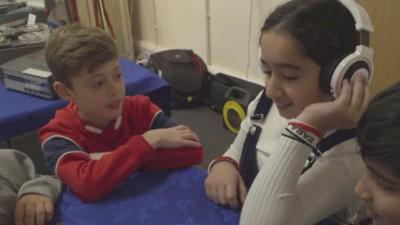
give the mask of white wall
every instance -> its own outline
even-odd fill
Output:
[[[206,38],[206,9],[205,0],[155,0],[155,9],[158,28],[158,44],[159,46],[175,48],[191,48],[201,56],[205,56],[207,47]]]
[[[250,10],[250,1],[236,0],[210,0],[210,7],[210,65],[223,70],[230,74],[234,74],[242,77],[246,77],[247,71],[247,65],[249,38]]]
[[[44,0],[27,0],[26,2],[28,6],[39,8],[44,8],[45,4]],[[21,0],[16,0],[19,1],[23,1]]]
[[[263,84],[264,78],[258,67],[258,47],[259,31],[266,16],[278,5],[287,0],[135,0],[135,15],[134,36],[137,46],[142,50],[157,51],[172,48],[191,48],[206,61],[212,73],[223,72],[247,80]]]

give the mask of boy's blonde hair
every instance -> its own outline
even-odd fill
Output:
[[[74,24],[66,25],[59,28],[50,36],[46,44],[45,56],[47,64],[53,75],[55,80],[60,82],[70,88],[72,88],[71,78],[75,76],[79,71],[85,68],[88,73],[92,73],[96,67],[118,57],[118,50],[112,37],[102,29],[84,26],[75,22]]]

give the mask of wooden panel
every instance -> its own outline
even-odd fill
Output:
[[[396,0],[359,0],[358,2],[366,9],[369,14],[373,24],[375,31],[371,39],[371,45],[374,49],[375,76],[372,83],[371,90],[373,95],[397,81],[400,81],[400,12],[400,1]]]

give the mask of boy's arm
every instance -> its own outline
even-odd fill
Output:
[[[97,200],[113,190],[127,178],[134,171],[154,156],[154,150],[146,141],[142,136],[133,136],[127,143],[121,146],[96,160],[91,158],[89,154],[83,151],[71,141],[61,138],[53,138],[47,141],[43,144],[46,160],[58,177],[83,201],[93,201]]]
[[[202,146],[200,147],[190,147],[168,148],[161,148],[157,149],[156,153],[154,158],[147,163],[143,165],[143,169],[153,170],[154,169],[164,169],[179,168],[199,164],[203,161],[204,150]],[[177,126],[178,124],[169,117],[167,116],[161,111],[155,118],[152,125],[151,129],[168,128]]]
[[[153,159],[143,165],[142,168],[147,170],[164,169],[180,168],[193,165],[199,164],[203,161],[204,155],[204,150],[202,146],[200,147],[191,147],[169,148],[163,148],[157,149],[155,156]]]

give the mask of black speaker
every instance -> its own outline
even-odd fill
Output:
[[[240,127],[240,124],[246,115],[246,111],[249,103],[254,99],[259,92],[263,90],[263,86],[253,83],[231,76],[224,74],[220,73],[213,76],[209,84],[206,89],[205,96],[205,102],[213,109],[218,112],[222,112],[223,116],[223,125],[229,130],[234,133],[237,133]]]
[[[262,89],[263,91],[263,86],[228,75],[220,73],[211,76],[211,81],[207,86],[205,93],[205,101],[210,107],[218,112],[222,112],[225,103],[230,100],[236,101],[246,110],[248,105],[256,96]]]

